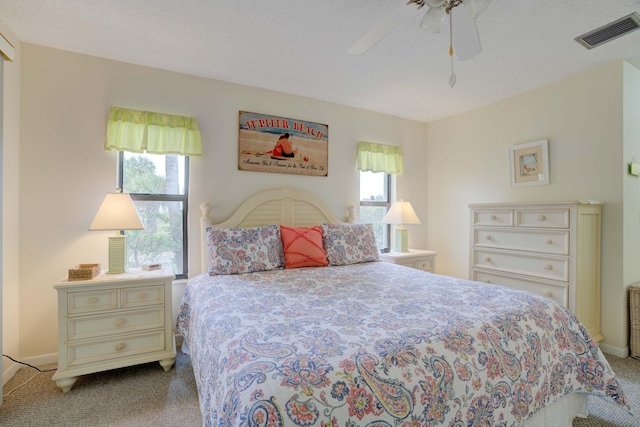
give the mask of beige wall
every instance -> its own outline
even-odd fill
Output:
[[[4,24],[0,21],[0,31],[16,49],[14,62],[4,62],[3,102],[2,149],[2,179],[3,187],[1,192],[2,198],[2,290],[2,353],[18,356],[19,352],[19,326],[17,320],[18,316],[19,286],[18,252],[19,242],[18,228],[19,220],[18,204],[19,182],[18,178],[19,168],[19,138],[20,102],[19,97],[20,75],[20,51],[19,44],[16,38]],[[14,371],[16,367],[14,363],[3,357],[2,362],[3,380],[9,378],[9,370]]]
[[[57,352],[57,306],[53,283],[66,276],[68,268],[78,263],[93,262],[107,263],[107,232],[87,232],[88,227],[105,193],[115,188],[116,153],[103,151],[107,115],[110,105],[194,116],[198,118],[204,146],[204,158],[191,160],[191,176],[189,226],[190,271],[197,272],[199,260],[199,205],[206,201],[212,203],[214,220],[225,219],[243,199],[266,188],[289,187],[308,189],[318,193],[338,215],[344,217],[349,204],[357,205],[359,199],[358,176],[355,166],[356,142],[361,139],[403,146],[407,157],[406,173],[398,183],[400,196],[411,200],[420,216],[426,219],[426,196],[423,190],[426,174],[422,160],[426,155],[426,124],[290,95],[65,52],[29,44],[22,44],[21,100],[22,104],[20,160],[20,356],[31,357]],[[238,110],[251,111],[329,124],[329,177],[314,177],[237,171]],[[418,247],[426,245],[426,227],[411,230],[411,243]]]
[[[640,270],[624,276],[623,254],[623,180],[627,181],[625,169],[631,155],[640,160],[640,140],[637,125],[624,128],[630,140],[623,146],[623,84],[638,85],[638,70],[620,61],[452,118],[430,123],[427,132],[427,201],[429,222],[427,229],[429,248],[438,251],[438,273],[469,278],[469,203],[518,201],[553,201],[593,199],[604,201],[602,251],[602,331],[605,337],[602,348],[615,353],[625,353],[627,346],[627,324],[625,287],[630,280],[640,280]],[[548,138],[550,154],[550,185],[529,187],[510,187],[509,146]],[[638,236],[640,209],[637,205],[633,210],[634,232]],[[640,256],[636,246],[628,258]],[[629,191],[637,195],[637,188]]]
[[[20,97],[13,104],[21,105],[19,166],[20,202],[19,240],[13,244],[20,249],[19,292],[19,308],[5,313],[4,324],[19,325],[19,357],[34,357],[57,352],[56,297],[52,285],[66,274],[66,269],[80,262],[106,262],[106,234],[86,230],[104,194],[115,187],[115,153],[102,151],[107,111],[113,105],[190,115],[199,119],[204,145],[204,158],[191,161],[190,244],[190,271],[198,269],[198,204],[211,201],[215,220],[225,219],[242,199],[263,189],[283,186],[310,189],[322,196],[336,213],[344,215],[345,206],[358,201],[358,181],[354,161],[357,139],[402,145],[405,151],[405,175],[398,177],[398,197],[411,201],[423,223],[410,229],[410,246],[438,250],[438,273],[468,278],[468,203],[479,202],[564,200],[590,198],[605,201],[603,232],[603,320],[604,346],[615,351],[626,347],[625,285],[640,278],[627,267],[636,240],[623,240],[623,222],[634,221],[640,229],[640,209],[623,204],[623,195],[634,194],[637,182],[623,173],[630,155],[639,160],[637,128],[629,125],[624,112],[637,104],[623,95],[623,85],[638,85],[638,71],[621,61],[450,119],[425,124],[319,101],[254,88],[152,69],[32,45],[22,44],[20,66]],[[238,110],[245,110],[315,121],[329,124],[329,176],[324,178],[236,171]],[[509,182],[508,149],[511,145],[545,138],[550,141],[551,185],[511,189]]]

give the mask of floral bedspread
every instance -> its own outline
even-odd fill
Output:
[[[432,274],[388,263],[372,262],[347,266],[295,269],[210,277],[204,274],[189,280],[178,315],[178,327],[189,347],[198,388],[203,421],[205,426],[441,426],[515,426],[525,421],[546,406],[572,392],[586,392],[628,409],[627,400],[609,365],[587,331],[568,311],[545,298],[507,288]]]

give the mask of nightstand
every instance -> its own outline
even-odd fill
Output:
[[[413,249],[409,249],[409,252],[396,252],[392,251],[387,253],[380,253],[379,257],[381,261],[402,265],[414,268],[433,273],[435,273],[435,260],[437,253],[433,251]]]
[[[137,269],[121,274],[101,274],[90,280],[69,281],[63,280],[54,286],[58,294],[58,322],[59,326],[58,355],[58,369],[52,378],[63,392],[68,392],[76,381],[78,376],[107,370],[156,361],[168,372],[177,357],[172,325],[172,282],[175,277],[171,268],[166,268],[149,271]]]

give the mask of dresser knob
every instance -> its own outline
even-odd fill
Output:
[[[115,346],[115,350],[117,351],[121,351],[125,348],[125,344],[123,343],[119,343]]]
[[[487,255],[484,259],[485,262],[490,262],[491,260],[492,259],[488,256]]]
[[[492,239],[491,235],[486,235],[485,239],[487,240],[491,240]]]
[[[119,327],[124,325],[125,324],[125,320],[121,318],[120,318],[115,321],[115,326]]]
[[[96,297],[92,297],[88,299],[88,303],[91,304],[96,304],[98,302],[98,298]]]
[[[139,294],[138,298],[142,300],[144,300],[148,298],[148,294],[146,293],[143,293]]]
[[[543,293],[543,294],[545,297],[549,297],[549,299],[553,295],[551,291],[547,290],[546,289]]]
[[[545,270],[551,270],[553,269],[552,265],[548,264],[547,263],[544,267]]]
[[[537,218],[538,221],[544,221],[546,219],[544,215],[538,215]]]
[[[545,242],[549,245],[550,245],[554,242],[550,239],[549,239]]]
[[[492,221],[495,221],[496,220],[496,216],[494,215],[490,215],[489,219]]]

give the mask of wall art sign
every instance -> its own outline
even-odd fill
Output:
[[[525,186],[549,184],[549,165],[548,144],[548,140],[541,140],[517,145],[510,147],[511,186]]]
[[[249,112],[239,111],[239,118],[238,169],[246,171],[281,173],[318,176],[328,176],[328,125],[301,120]]]

